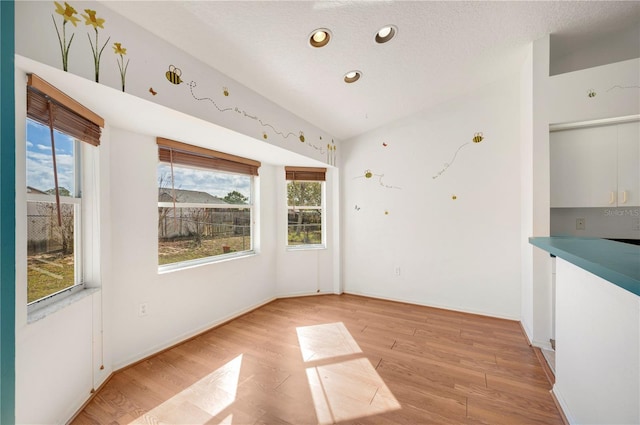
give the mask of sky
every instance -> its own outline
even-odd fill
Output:
[[[174,186],[176,189],[193,190],[197,190],[208,193],[219,198],[224,198],[229,192],[238,191],[248,198],[251,196],[251,177],[238,174],[232,174],[173,165]],[[158,167],[158,184],[163,180],[162,186],[167,187],[171,187],[171,165],[162,163]]]
[[[26,143],[27,147],[26,151],[27,169],[27,185],[42,191],[46,191],[55,187],[53,168],[53,161],[49,128],[33,121],[27,119]],[[57,131],[54,131],[58,177],[58,181],[59,187],[63,187],[72,192],[74,191],[74,178],[73,174],[74,156],[74,143],[73,138]]]
[[[232,191],[237,191],[250,199],[251,178],[247,176],[183,167],[174,165],[175,189],[194,190],[207,192],[214,196],[222,198]],[[27,185],[42,191],[46,191],[55,187],[54,180],[49,127],[27,119],[27,147],[26,151],[27,163]],[[64,187],[73,192],[74,180],[73,172],[74,156],[74,138],[54,130],[59,187]],[[170,178],[171,174],[170,165],[161,163],[158,168],[158,182],[164,175],[165,187],[171,187]]]
[[[250,188],[251,178],[250,176],[211,171],[179,166],[174,165],[173,169],[175,189],[192,190],[203,191],[223,199],[229,192],[238,191],[246,197],[250,199]],[[171,188],[171,168],[169,164],[161,163],[158,168],[158,178],[159,186]]]

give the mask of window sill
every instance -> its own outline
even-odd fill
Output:
[[[285,250],[293,252],[298,251],[304,251],[321,250],[325,250],[327,249],[326,245],[295,245],[291,246],[287,246]]]
[[[27,325],[38,321],[78,301],[99,291],[100,291],[100,288],[85,288],[52,303],[44,307],[35,310],[27,314]]]
[[[214,257],[208,257],[200,259],[162,265],[158,267],[158,274],[165,274],[190,269],[208,265],[221,263],[249,257],[257,256],[256,252],[252,250],[253,251],[245,251],[240,253],[221,255]]]

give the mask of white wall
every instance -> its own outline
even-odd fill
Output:
[[[639,297],[564,260],[557,258],[557,313],[556,380],[554,392],[562,404],[564,411],[571,423],[590,424],[636,424],[640,422],[640,301]]]
[[[559,75],[547,78],[548,82],[547,91],[549,100],[547,106],[549,123],[568,123],[627,116],[640,113],[640,59],[629,60]],[[596,97],[588,97],[589,90],[595,91]]]
[[[136,134],[120,129],[112,129],[110,142],[112,150],[111,211],[112,220],[113,300],[109,315],[113,317],[113,359],[116,368],[124,366],[249,309],[273,299],[275,294],[276,270],[276,236],[273,224],[276,220],[276,197],[274,167],[263,165],[260,169],[259,187],[260,195],[260,255],[158,274],[157,229],[157,146],[154,137]],[[140,318],[137,313],[139,303],[148,303],[148,315]]]
[[[534,42],[532,46],[532,102],[531,145],[526,155],[530,164],[522,171],[528,173],[524,178],[530,182],[527,190],[531,192],[530,203],[522,207],[531,209],[531,223],[523,223],[526,229],[532,229],[532,235],[541,236],[549,236],[550,178],[549,145],[549,120],[548,116],[549,104],[549,37],[547,36]],[[523,310],[522,317],[525,330],[532,333],[527,336],[534,345],[551,348],[549,340],[552,336],[552,297],[551,262],[547,253],[532,249],[524,249],[523,268],[532,272],[523,282],[526,288],[525,294],[530,294],[531,298],[523,301],[524,306],[531,306],[531,310]]]
[[[333,293],[340,293],[339,286],[339,255],[340,251],[339,240],[339,202],[338,170],[330,168],[327,170],[325,186],[325,240],[326,248],[320,249],[302,250],[292,249],[287,251],[287,194],[284,167],[277,167],[275,179],[276,190],[278,224],[277,229],[277,282],[276,293],[278,297]]]
[[[533,112],[534,84],[533,43],[527,46],[527,53],[520,76],[520,142],[521,150],[520,154],[521,168],[521,233],[520,237],[521,251],[521,323],[530,341],[533,339],[533,248],[528,242],[528,237],[533,234],[533,199],[534,195],[533,178]]]
[[[629,239],[640,239],[640,208],[636,207],[620,207],[616,208],[551,208],[551,236],[557,236],[597,237]],[[576,218],[581,218],[585,219],[585,230],[576,230]]]
[[[594,40],[588,40],[581,45],[574,47],[573,51],[566,54],[567,50],[563,45],[563,37],[551,35],[551,52],[550,75],[556,75],[632,59],[640,57],[640,25],[635,24],[625,28],[618,28],[612,33]]]
[[[421,112],[393,124],[343,143],[342,198],[343,283],[345,292],[386,298],[495,316],[519,319],[521,298],[520,240],[521,236],[520,193],[520,81],[518,76],[513,76],[431,110]],[[468,142],[445,172],[435,178],[459,147]],[[485,140],[478,144],[470,143],[475,132],[483,132]],[[374,177],[364,178],[365,170],[372,170]],[[400,276],[394,275],[399,266]]]
[[[75,301],[62,303],[46,308],[49,312],[44,318],[36,320],[27,313],[26,200],[26,150],[25,146],[26,98],[26,72],[16,68],[16,296],[16,423],[63,423],[85,402],[93,388],[97,388],[112,371],[109,353],[102,350],[109,340],[108,323],[104,323],[102,314],[103,296],[109,291],[87,291],[87,295],[79,294]],[[111,268],[109,248],[110,238],[108,234],[110,216],[107,207],[109,203],[109,145],[97,149],[89,146],[84,147],[83,155],[90,166],[83,171],[91,174],[97,185],[86,190],[87,195],[83,200],[83,210],[96,211],[96,220],[85,220],[84,225],[92,228],[93,234],[103,236],[84,240],[85,280],[87,287],[99,288],[109,276]],[[103,140],[108,138],[108,129],[105,128]]]

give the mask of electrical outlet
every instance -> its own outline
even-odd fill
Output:
[[[577,218],[576,221],[576,230],[585,230],[585,218]]]
[[[401,270],[399,266],[396,266],[394,270],[395,277],[396,276],[400,276],[401,274]]]
[[[139,305],[138,312],[138,316],[141,317],[146,316],[148,313],[148,307],[147,303],[142,303],[140,304]]]

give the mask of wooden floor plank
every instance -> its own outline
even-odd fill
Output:
[[[73,424],[193,423],[204,424],[308,424],[329,423],[352,424],[562,424],[561,416],[549,392],[549,385],[533,351],[528,345],[517,322],[352,295],[323,295],[314,297],[279,299],[173,348],[116,373],[74,419]]]

